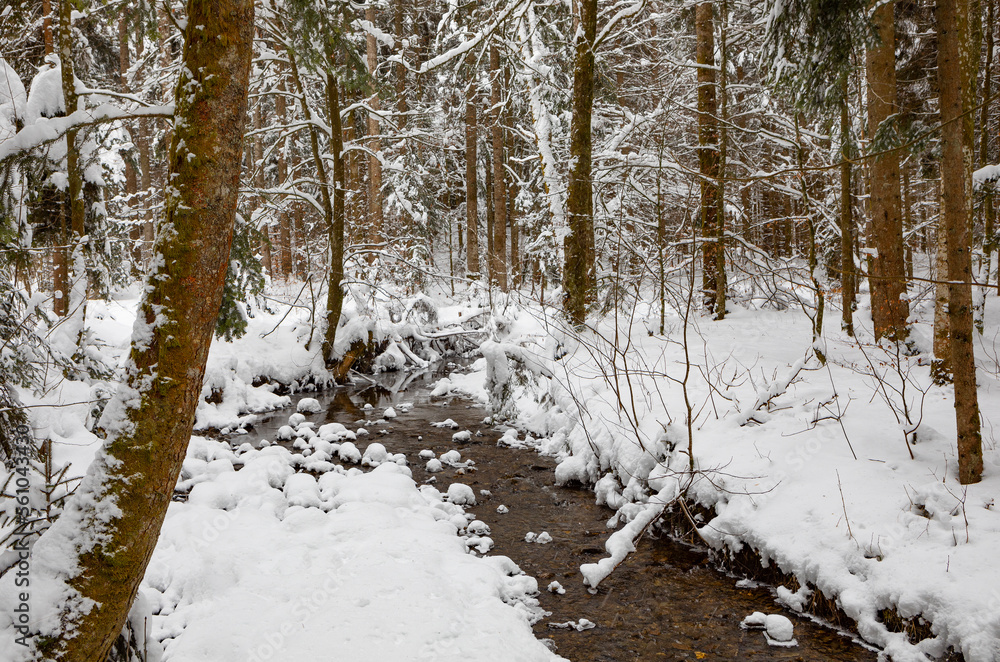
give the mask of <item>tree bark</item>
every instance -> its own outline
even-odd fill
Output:
[[[126,216],[129,226],[129,252],[132,276],[138,277],[142,271],[142,247],[143,231],[136,212],[138,204],[138,173],[129,159],[125,164],[125,180]],[[131,62],[128,39],[128,12],[124,11],[118,20],[119,58],[119,80],[120,90],[124,93],[130,92],[128,81],[128,72]],[[131,132],[135,137],[135,144],[139,142],[137,129],[133,128]]]
[[[480,270],[479,255],[478,220],[477,143],[477,117],[474,60],[471,56],[467,61],[470,69],[468,85],[466,92],[465,106],[466,116],[465,139],[466,177],[465,185],[466,191],[467,273],[469,280],[478,280]]]
[[[490,47],[491,103],[493,161],[493,200],[494,214],[492,247],[488,264],[491,285],[495,285],[503,291],[507,291],[507,258],[506,243],[507,239],[506,188],[506,166],[502,108],[503,104],[499,50],[494,42]]]
[[[368,217],[369,223],[370,241],[374,244],[380,243],[384,238],[383,217],[383,209],[381,196],[382,182],[381,162],[376,155],[381,151],[380,141],[377,137],[380,133],[380,123],[378,117],[370,111],[368,117],[368,131],[369,139],[368,146],[372,154],[368,157],[369,177],[369,188],[368,192],[369,212]],[[372,93],[369,99],[369,107],[376,112],[380,109],[380,99],[375,87],[377,60],[377,44],[374,36],[368,33],[366,43],[366,60],[368,73],[372,88]],[[365,17],[368,22],[375,24],[375,9],[370,3],[365,10]]]
[[[304,118],[309,125],[308,131],[312,158],[312,166],[316,173],[320,191],[320,199],[324,220],[324,226],[330,233],[336,224],[330,180],[319,141],[319,131],[316,125],[316,119],[309,103],[303,80],[300,75],[295,55],[289,48],[286,52],[291,71],[292,80],[298,92],[298,98]],[[328,107],[332,106],[332,101],[337,101],[335,88],[332,92],[328,89]],[[292,228],[299,228],[304,235],[304,224],[298,218]],[[306,258],[302,256],[302,274],[304,277]],[[307,244],[303,236],[299,243],[304,246]],[[335,156],[335,162],[340,160],[340,151]],[[339,114],[339,100],[338,109],[337,124],[340,125]],[[328,86],[336,84],[328,80]]]
[[[592,300],[596,286],[592,178],[592,136],[591,129],[594,88],[595,55],[593,49],[596,38],[597,16],[597,0],[578,0],[580,26],[575,32],[575,51],[573,105],[570,139],[570,167],[567,197],[567,221],[569,232],[564,241],[565,260],[563,277],[564,309],[571,323],[581,326],[585,321],[587,304]]]
[[[341,283],[344,278],[344,241],[345,227],[343,137],[340,114],[339,81],[328,71],[326,80],[328,112],[331,129],[330,144],[329,148],[333,158],[333,180],[332,221],[328,227],[328,237],[330,249],[329,285],[327,303],[327,329],[325,335],[323,354],[326,361],[331,362],[335,340],[343,305],[344,294]]]
[[[871,267],[871,306],[876,339],[885,337],[898,341],[905,340],[908,334],[907,319],[909,314],[902,239],[902,219],[900,185],[900,159],[898,150],[892,150],[870,160],[870,177],[871,235],[877,254],[873,256]],[[869,121],[869,134],[873,139],[882,123],[897,111],[894,0],[880,4],[872,16],[880,43],[869,48],[866,54],[866,64],[868,83],[867,97]]]
[[[970,99],[967,91],[972,82],[968,62],[972,55],[969,30],[968,0],[947,0],[936,3],[936,16],[938,31],[938,65],[942,130],[942,202],[941,215],[947,239],[949,294],[948,307],[951,353],[951,364],[955,393],[959,477],[962,485],[981,481],[983,465],[981,436],[973,345],[970,226],[971,212],[968,201],[972,200],[972,180],[973,138],[965,123],[972,120],[971,113],[963,118],[963,112]]]
[[[841,234],[840,253],[841,286],[842,296],[842,329],[849,336],[854,337],[853,313],[855,306],[855,271],[853,247],[854,223],[851,189],[852,167],[851,161],[853,154],[851,147],[847,78],[845,76],[841,86],[842,96],[840,111],[840,134],[841,143],[840,192],[841,196],[840,225]]]
[[[287,279],[292,275],[292,264],[291,221],[287,202],[283,202],[278,222],[280,274]],[[283,188],[286,184],[288,177],[287,148],[288,144],[286,136],[282,135],[278,139],[277,153],[278,157],[277,170],[278,186]],[[279,75],[278,88],[278,93],[275,98],[275,108],[279,124],[282,128],[287,125],[287,103],[285,95],[287,88],[284,75]]]
[[[394,30],[397,47],[396,54],[400,59],[394,66],[397,113],[397,123],[400,131],[406,128],[408,107],[406,92],[406,68],[402,60],[404,54],[402,44],[406,6],[405,0],[395,0]]]
[[[261,107],[262,99],[258,98],[254,105],[253,114],[255,134],[253,138],[253,162],[252,171],[254,175],[254,184],[259,191],[265,189],[264,150],[262,134],[263,122]],[[268,226],[265,222],[260,225],[261,235],[260,246],[262,266],[269,276],[274,277],[271,258],[271,248],[268,231]],[[254,198],[254,211],[259,212],[265,201],[263,196],[259,193]]]
[[[727,76],[728,62],[727,28],[728,8],[727,0],[720,0],[720,31],[719,46],[720,56],[718,114],[720,125],[718,129],[718,149],[719,161],[717,186],[718,190],[717,194],[716,251],[715,249],[716,299],[715,304],[716,320],[724,319],[726,312],[727,280],[725,258],[725,185],[728,131],[727,126],[729,121],[728,112]]]
[[[143,259],[146,264],[149,258],[154,240],[154,218],[151,201],[152,169],[150,150],[150,122],[139,118],[135,123],[137,135],[137,147],[139,155],[140,184],[141,188],[140,199],[143,212],[142,236],[143,244]],[[144,39],[137,39],[137,54],[141,60],[144,53]]]
[[[520,233],[516,208],[516,201],[519,191],[517,177],[511,177],[511,181],[508,187],[508,217],[510,237],[510,285],[512,289],[517,289],[520,285],[523,273],[520,252]]]
[[[68,278],[73,281],[68,289],[75,294],[68,302],[69,306],[78,305],[79,310],[68,310],[69,314],[79,317],[78,343],[82,341],[85,333],[86,307],[88,288],[88,277],[84,252],[86,205],[83,192],[83,174],[78,143],[79,130],[71,129],[66,132],[66,167],[67,171],[70,238],[68,248],[64,249],[65,259],[70,262],[68,250],[72,248],[71,267]],[[77,109],[79,98],[76,92],[73,57],[72,14],[73,4],[68,0],[61,0],[59,16],[59,40],[62,87],[67,116]]]
[[[719,179],[721,166],[717,112],[713,8],[713,2],[702,2],[696,5],[695,17],[698,93],[698,145],[700,181],[700,233],[703,238],[702,249],[703,276],[702,283],[704,307],[708,313],[722,313],[717,310],[718,290],[721,284],[718,253],[721,249],[718,240],[720,221]]]
[[[176,101],[176,124],[169,158],[172,188],[166,203],[166,231],[158,233],[158,266],[147,278],[124,383],[106,409],[100,423],[108,438],[60,520],[36,543],[35,555],[70,553],[60,631],[40,633],[39,651],[45,659],[73,662],[103,661],[124,623],[153,550],[185,456],[228,266],[237,199],[253,25],[253,3],[249,0],[190,0],[184,60]]]
[[[990,163],[989,152],[989,125],[992,89],[992,76],[994,49],[995,0],[988,0],[987,13],[987,20],[985,28],[986,54],[983,76],[982,106],[980,120],[980,165],[984,166]],[[983,258],[985,265],[982,281],[982,288],[989,290],[992,271],[992,255],[996,247],[995,232],[995,210],[993,193],[988,189],[984,197],[984,217]]]
[[[44,54],[48,55],[54,53],[54,44],[52,24],[52,19],[51,0],[42,0],[43,28]]]

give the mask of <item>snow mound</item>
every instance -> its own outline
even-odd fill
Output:
[[[454,483],[449,486],[447,493],[449,502],[458,505],[476,505],[476,497],[471,487],[467,485],[459,483]]]
[[[165,660],[211,660],[218,662],[318,659],[488,661],[496,659],[496,650],[524,662],[561,661],[531,634],[530,624],[543,616],[534,596],[538,585],[506,557],[480,557],[467,551],[488,552],[493,543],[486,535],[459,539],[454,520],[466,521],[461,507],[441,501],[441,494],[428,485],[418,489],[405,468],[389,462],[369,471],[333,469],[319,477],[294,472],[295,456],[282,447],[243,451],[239,459],[246,463],[240,471],[227,471],[213,462],[236,456],[226,444],[200,439],[188,452],[190,474],[216,477],[195,485],[188,503],[172,503],[141,588],[152,640],[165,642]],[[0,630],[2,650],[14,650],[13,640]]]

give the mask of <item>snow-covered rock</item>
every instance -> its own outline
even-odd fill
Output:
[[[351,462],[356,464],[362,462],[362,454],[354,443],[347,440],[346,442],[342,443],[339,449],[338,454],[341,460],[347,462]]]
[[[297,411],[301,413],[318,413],[323,410],[317,399],[313,398],[302,398],[297,404]]]
[[[449,487],[447,491],[449,502],[459,505],[476,505],[476,497],[471,487],[461,483],[452,483]]]
[[[362,459],[362,465],[367,466],[378,466],[389,459],[389,455],[384,445],[380,443],[373,443],[368,445],[364,452]]]
[[[777,614],[769,614],[765,620],[765,631],[768,637],[776,642],[785,643],[789,643],[793,642],[794,629],[793,624],[790,619],[783,615]]]
[[[467,532],[471,535],[483,536],[490,535],[491,533],[490,527],[484,522],[480,520],[474,520],[467,525]]]

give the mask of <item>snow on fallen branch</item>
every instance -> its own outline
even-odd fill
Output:
[[[665,510],[677,501],[680,495],[680,483],[675,477],[643,506],[636,516],[622,528],[612,534],[605,543],[605,549],[610,555],[595,563],[589,563],[579,566],[586,585],[595,588],[621,564],[628,554],[636,550],[636,542],[650,525],[659,519]]]
[[[756,413],[763,407],[768,405],[777,397],[785,393],[789,386],[804,368],[809,355],[797,361],[783,378],[775,380],[767,384],[765,388],[759,389],[753,403],[741,411],[738,420],[739,425],[744,426],[752,421],[760,424],[764,422],[755,418]]]

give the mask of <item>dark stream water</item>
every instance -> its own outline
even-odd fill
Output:
[[[537,637],[547,641],[561,655],[573,661],[750,660],[844,661],[877,660],[876,653],[854,642],[851,638],[780,608],[767,588],[738,588],[736,579],[714,569],[706,552],[664,538],[646,538],[593,595],[583,586],[579,565],[601,559],[611,511],[594,503],[593,493],[584,489],[554,486],[554,461],[531,450],[519,450],[496,445],[501,433],[483,424],[486,411],[461,398],[431,399],[430,387],[443,372],[417,375],[384,375],[377,385],[340,388],[299,397],[317,397],[325,411],[306,417],[317,425],[336,421],[356,430],[362,424],[371,434],[356,441],[362,452],[368,443],[381,442],[390,453],[405,453],[417,483],[433,480],[442,492],[454,481],[472,486],[479,504],[468,509],[490,526],[495,546],[491,553],[506,555],[539,581],[541,607],[552,614],[533,626]],[[786,614],[795,623],[796,648],[769,647],[761,632],[740,629],[740,621],[754,611]],[[418,453],[427,448],[439,456],[454,448],[476,465],[464,470],[447,467],[437,474],[428,473]],[[236,443],[274,438],[294,408],[262,417],[252,435],[229,438]],[[453,429],[431,427],[430,423],[451,419],[474,434],[467,444],[452,441]],[[585,617],[597,626],[583,631],[550,627]],[[363,421],[379,418],[387,405],[395,407],[399,417],[373,426]],[[546,545],[524,541],[528,532],[548,532],[554,540]],[[544,589],[555,580],[566,589],[562,596]],[[501,504],[510,510],[503,515],[496,510]]]

